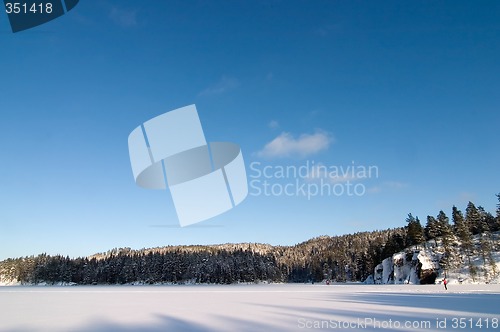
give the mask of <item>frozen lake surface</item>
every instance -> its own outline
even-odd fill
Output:
[[[280,284],[274,285],[208,285],[174,286],[70,286],[63,287],[23,286],[0,287],[0,331],[276,331],[333,330],[400,331],[485,330],[500,331],[500,285],[450,285],[448,292],[440,285],[417,286],[413,285],[357,285],[341,284],[327,285]]]

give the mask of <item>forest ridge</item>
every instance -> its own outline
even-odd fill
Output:
[[[491,234],[500,231],[500,194],[496,194],[498,202],[495,215],[469,201],[464,213],[453,205],[451,211],[451,220],[443,210],[435,216],[427,216],[425,226],[421,224],[420,219],[410,213],[403,227],[335,236],[320,236],[293,246],[273,246],[268,244],[246,243],[236,244],[172,246],[135,250],[128,248],[114,249],[87,257],[71,258],[60,255],[51,256],[46,254],[19,258],[11,258],[0,262],[0,284],[56,284],[60,283],[86,285],[97,284],[124,284],[135,283],[144,284],[167,283],[210,283],[227,284],[239,282],[300,282],[330,280],[339,282],[352,281],[363,281],[374,273],[374,269],[380,262],[398,252],[433,240],[442,244],[443,252],[438,269],[445,270],[460,266],[468,266],[472,277],[481,272],[470,262],[473,255],[481,255],[485,264],[495,265],[492,253],[500,251],[500,242]]]

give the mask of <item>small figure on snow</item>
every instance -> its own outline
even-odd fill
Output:
[[[447,289],[447,281],[445,277],[443,280],[443,284],[446,291]]]

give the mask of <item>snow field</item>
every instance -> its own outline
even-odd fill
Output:
[[[63,287],[47,286],[22,286],[0,287],[0,331],[282,331],[333,330],[400,331],[485,330],[500,331],[500,285],[451,285],[446,292],[441,285],[385,285],[335,284],[331,285],[273,284],[269,285],[202,285],[180,286],[70,286]]]

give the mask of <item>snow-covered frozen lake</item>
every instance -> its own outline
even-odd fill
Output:
[[[450,285],[448,292],[439,285],[416,286],[412,285],[349,285],[343,284],[323,285],[285,284],[281,285],[224,285],[160,286],[70,286],[64,287],[22,286],[0,287],[0,331],[259,331],[350,330],[385,331],[500,330],[500,285]]]

